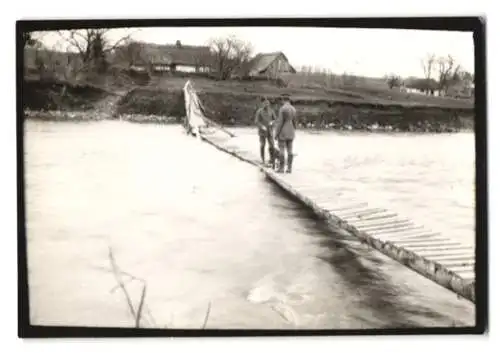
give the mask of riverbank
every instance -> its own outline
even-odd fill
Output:
[[[324,93],[315,95],[309,91],[290,90],[292,94],[292,102],[299,112],[298,123],[299,128],[308,129],[409,132],[453,132],[474,129],[474,107],[461,101],[443,100],[441,106],[438,100],[423,103],[399,100],[392,102],[374,97],[342,97],[338,92],[329,94]],[[185,115],[184,99],[180,81],[175,85],[159,85],[144,87],[132,87],[113,100],[113,106],[106,108],[107,114],[101,114],[100,103],[117,93],[91,86],[73,86],[60,82],[46,83],[38,81],[26,81],[23,90],[23,102],[26,110],[30,112],[26,117],[58,121],[65,120],[84,121],[108,119],[118,119],[142,123],[171,123],[180,122]],[[279,108],[280,96],[286,89],[280,91],[256,86],[252,83],[252,90],[247,87],[242,91],[243,83],[233,89],[216,84],[209,86],[205,84],[196,86],[208,118],[226,126],[251,126],[260,97],[267,96],[275,110]],[[41,112],[37,116],[33,111]]]
[[[118,120],[127,121],[135,123],[168,124],[177,124],[179,119],[175,117],[167,116],[133,114],[126,114],[118,115],[110,119],[106,114],[102,114],[102,112],[96,110],[80,111],[67,111],[55,110],[45,111],[29,110],[30,109],[24,111],[24,117],[27,119],[42,121],[63,122],[87,122],[109,120]]]

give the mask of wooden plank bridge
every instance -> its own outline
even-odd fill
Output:
[[[296,199],[308,207],[317,215],[339,230],[349,233],[386,255],[466,299],[475,302],[475,249],[427,228],[384,208],[374,208],[364,202],[345,198],[338,191],[338,186],[327,176],[316,170],[308,170],[308,166],[302,167],[298,160],[292,174],[278,173],[261,165],[257,143],[252,151],[236,137],[224,134],[220,131],[211,130],[211,133],[201,133],[200,138],[204,141],[219,149],[255,166],[265,173],[266,177]]]

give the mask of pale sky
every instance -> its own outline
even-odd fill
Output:
[[[132,38],[141,41],[163,44],[174,44],[177,39],[187,45],[206,45],[210,38],[227,36],[232,34],[245,41],[251,42],[254,49],[253,53],[282,51],[288,58],[291,64],[297,69],[304,65],[328,69],[340,75],[345,72],[362,76],[379,77],[392,73],[404,76],[424,76],[420,61],[428,53],[444,56],[451,54],[464,70],[474,73],[474,45],[472,32],[433,31],[392,29],[321,28],[273,27],[181,27],[173,28],[160,28],[116,29],[109,31],[109,39],[116,40],[123,37],[124,33],[133,33]],[[58,34],[45,34],[42,41],[49,46],[61,46],[63,42]]]

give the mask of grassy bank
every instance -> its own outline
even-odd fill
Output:
[[[298,98],[292,97],[294,105],[299,112],[298,123],[301,128],[327,128],[343,130],[361,130],[384,129],[395,131],[413,131],[446,132],[473,128],[474,113],[473,108],[457,108],[402,104],[386,104],[362,102],[347,102],[324,98],[314,98],[310,97]],[[224,125],[231,126],[248,126],[253,125],[253,119],[261,94],[255,93],[222,92],[203,90],[198,94],[204,105],[207,117]],[[171,88],[166,89],[150,88],[139,88],[128,93],[119,103],[118,110],[120,114],[162,115],[180,118],[186,115],[182,91]],[[280,99],[280,95],[267,95],[273,107],[277,111]]]
[[[253,118],[261,96],[267,96],[276,111],[279,107],[280,95],[285,92],[291,94],[293,104],[298,110],[298,123],[301,128],[326,128],[342,130],[372,130],[448,132],[464,129],[473,129],[474,111],[472,102],[447,98],[404,94],[387,90],[372,92],[365,88],[354,91],[336,89],[300,88],[288,87],[283,89],[266,82],[215,81],[203,79],[194,79],[195,86],[204,105],[207,117],[224,125],[231,126],[253,126]],[[113,112],[108,117],[137,122],[165,123],[178,122],[185,116],[184,98],[182,88],[187,78],[168,78],[151,83],[147,86],[129,88],[128,92],[114,102]],[[93,86],[73,86],[61,83],[28,82],[23,89],[24,107],[34,110],[88,111],[93,109],[113,93]]]
[[[84,111],[94,109],[94,104],[106,97],[111,93],[102,88],[90,85],[75,85],[60,81],[54,80],[41,81],[39,80],[25,80],[22,89],[22,96],[24,109],[43,111],[57,110],[78,111]]]

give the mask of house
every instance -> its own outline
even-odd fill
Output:
[[[167,71],[173,72],[177,71],[184,72],[210,72],[212,65],[210,47],[206,46],[196,46],[184,45],[178,40],[175,45],[166,45],[151,43],[134,42],[125,46],[120,47],[116,52],[119,53],[128,53],[128,66],[139,71],[144,71],[150,68],[154,71],[158,72]],[[133,45],[135,48],[135,53],[130,52]],[[122,59],[116,58],[117,61],[123,60],[123,55],[120,55]]]
[[[438,84],[436,80],[429,78],[420,78],[410,77],[406,79],[405,78],[403,86],[401,90],[408,93],[418,94],[422,94],[436,96],[440,95],[440,92],[438,88]]]
[[[269,79],[275,79],[279,78],[281,74],[288,73],[296,73],[296,70],[292,67],[287,58],[282,52],[276,52],[272,53],[259,53],[240,69],[236,76],[245,77],[265,77]]]

